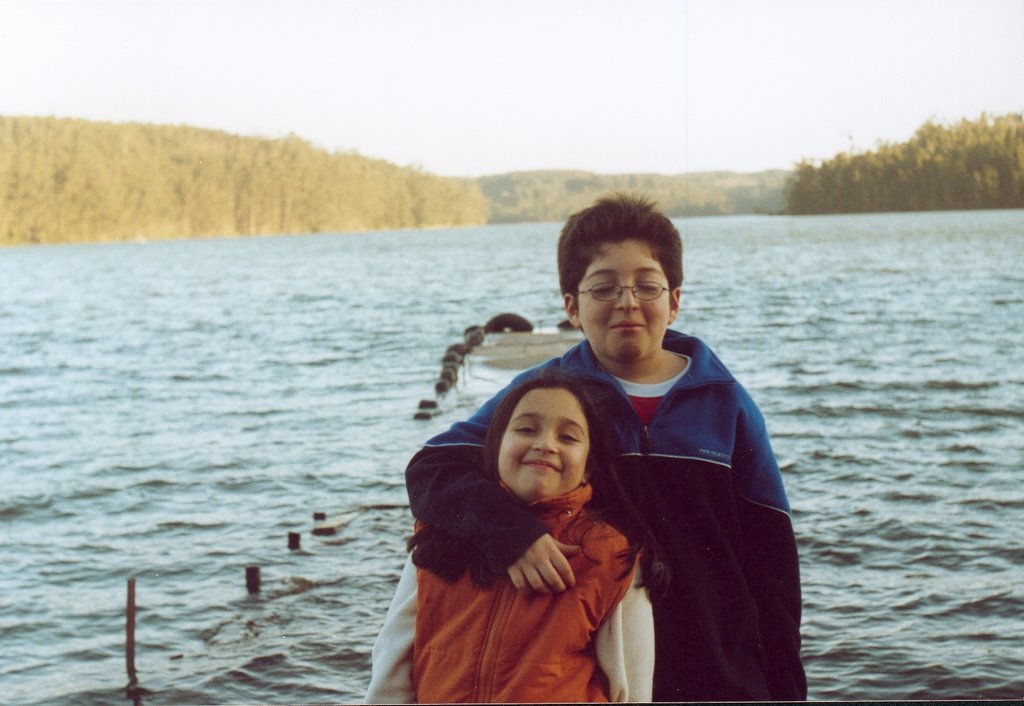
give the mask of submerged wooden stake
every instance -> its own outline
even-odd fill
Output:
[[[247,589],[250,594],[256,594],[260,592],[260,566],[246,566],[246,581]]]
[[[127,580],[126,631],[126,665],[129,682],[128,686],[133,687],[138,683],[135,665],[135,624],[136,602],[135,596],[136,580],[134,577]]]

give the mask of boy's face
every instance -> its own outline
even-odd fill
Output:
[[[600,301],[589,293],[564,295],[566,312],[571,323],[585,334],[601,366],[613,375],[638,382],[658,380],[668,354],[661,347],[668,326],[676,319],[680,306],[681,289],[677,288],[663,293],[652,301],[639,300],[630,289],[624,289],[615,301]],[[654,282],[667,288],[668,284],[664,271],[648,244],[642,241],[630,239],[620,242],[606,244],[588,267],[578,286],[578,292],[602,285],[632,286],[642,282]]]

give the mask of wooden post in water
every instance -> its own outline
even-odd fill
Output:
[[[248,593],[252,595],[260,593],[260,585],[261,581],[260,576],[260,566],[246,566],[246,583]]]
[[[136,579],[133,577],[128,579],[127,584],[126,627],[126,665],[129,682],[128,687],[133,687],[137,685],[138,681],[135,666],[135,625],[136,603],[135,591],[136,585]]]

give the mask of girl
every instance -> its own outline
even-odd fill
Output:
[[[624,493],[613,465],[612,434],[585,382],[548,371],[512,390],[499,404],[485,438],[483,468],[537,517],[560,542],[580,547],[570,561],[575,573],[575,587],[563,593],[527,597],[516,591],[503,566],[493,566],[471,542],[420,522],[409,544],[411,552],[383,628],[373,648],[373,667],[367,702],[539,702],[650,701],[653,675],[653,618],[647,592],[634,581],[641,547],[648,567],[654,550],[644,522]]]

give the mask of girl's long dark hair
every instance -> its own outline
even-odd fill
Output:
[[[499,482],[498,461],[502,439],[515,408],[525,395],[536,389],[563,389],[571,393],[579,402],[588,424],[590,445],[586,465],[586,476],[593,489],[593,496],[587,507],[590,513],[617,529],[628,539],[629,566],[640,553],[644,584],[655,594],[662,594],[670,579],[669,572],[658,544],[643,516],[629,497],[619,477],[616,464],[615,431],[602,409],[598,390],[592,383],[552,370],[548,370],[512,389],[500,402],[493,416],[485,438],[483,450],[483,474],[495,482]],[[469,538],[456,536],[430,525],[420,524],[407,544],[415,565],[433,572],[448,582],[454,582],[468,569],[475,584],[488,587],[506,575],[506,567],[494,567]]]

